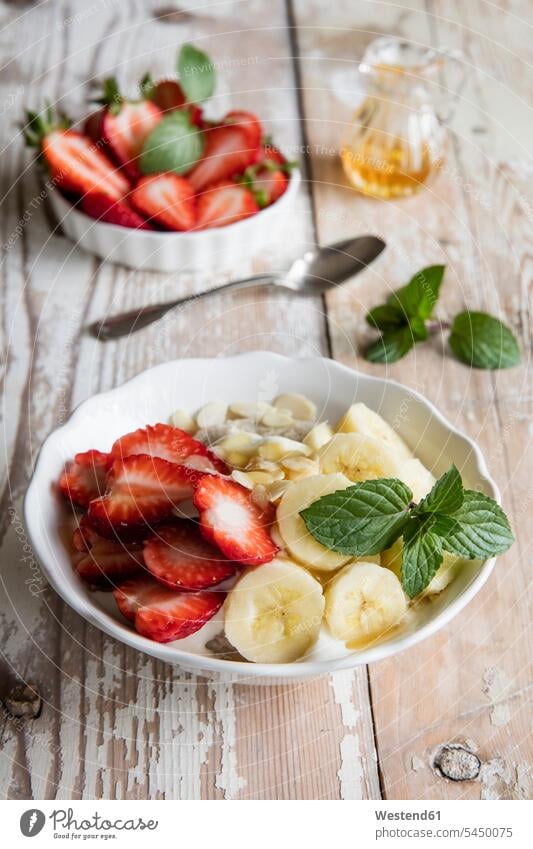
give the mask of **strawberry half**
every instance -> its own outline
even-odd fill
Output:
[[[115,79],[109,78],[104,81],[102,97],[98,100],[105,108],[101,118],[100,129],[101,136],[116,161],[123,167],[124,171],[132,181],[136,181],[140,176],[137,160],[148,136],[164,115],[157,105],[150,100],[129,101],[122,97]]]
[[[198,631],[221,607],[225,599],[225,593],[207,591],[196,593],[182,593],[164,587],[153,579],[144,577],[126,582],[113,591],[118,608],[125,617],[134,624],[135,629],[139,634],[158,642],[167,642],[184,638]]]
[[[259,147],[262,135],[262,126],[257,116],[250,112],[242,110],[232,110],[223,118],[223,123],[229,125],[236,125],[244,130],[248,138],[250,146],[255,149]]]
[[[253,191],[256,198],[261,208],[269,206],[282,196],[288,187],[289,179],[287,175],[282,171],[261,166],[255,173],[252,179]]]
[[[102,221],[124,227],[139,229],[153,230],[149,223],[136,212],[124,201],[114,201],[102,194],[98,193],[91,193],[83,198],[81,202],[81,209],[88,215],[98,221]]]
[[[60,477],[58,485],[62,494],[69,502],[82,507],[87,507],[91,501],[104,493],[105,489],[107,472],[110,464],[110,455],[96,450],[89,451],[76,454],[73,461],[67,464]]]
[[[184,231],[192,229],[196,223],[196,207],[193,189],[188,180],[173,173],[161,173],[141,178],[130,196],[130,202],[137,211],[149,219],[170,230]]]
[[[282,165],[286,165],[287,161],[281,152],[273,146],[264,144],[258,148],[254,161],[255,164],[262,164],[266,162]]]
[[[228,179],[241,172],[254,161],[257,151],[257,147],[250,144],[248,133],[241,126],[233,125],[221,125],[205,131],[205,148],[203,157],[194,167],[188,175],[188,179],[196,192],[201,192],[208,186]]]
[[[195,591],[209,588],[216,585],[235,574],[238,565],[228,560],[202,536],[196,524],[191,521],[179,521],[158,527],[156,533],[145,542],[143,551],[145,563],[148,569],[157,580],[170,588],[188,591]]]
[[[234,481],[205,474],[198,482],[195,488],[193,502],[199,513],[201,533],[219,548],[228,558],[243,564],[253,566],[268,562],[274,558],[279,549],[270,536],[269,527],[274,517],[273,511],[262,511],[252,499],[249,491]]]
[[[253,195],[245,186],[229,182],[222,182],[206,189],[198,198],[197,217],[197,227],[201,229],[211,227],[220,227],[225,226],[250,216],[258,212],[259,207]]]
[[[120,200],[130,189],[129,183],[125,176],[119,173],[109,159],[86,137],[72,130],[51,131],[42,141],[42,152],[53,180],[62,189],[82,196],[91,192],[102,193],[115,200]]]
[[[140,544],[124,543],[103,538],[94,531],[87,522],[86,517],[82,517],[78,528],[74,531],[73,540],[75,551],[73,557],[74,568],[79,577],[85,582],[95,587],[103,587],[120,582],[141,572],[143,568],[142,548]]]
[[[89,523],[101,535],[107,538],[137,538],[144,532],[145,527],[168,517],[176,505],[193,494],[193,482],[198,473],[185,467],[154,456],[139,454],[119,459],[115,459],[108,477],[106,495],[90,502],[87,515]]]
[[[230,473],[224,462],[213,453],[201,442],[195,439],[183,430],[163,423],[154,425],[150,425],[120,437],[112,446],[111,455],[113,459],[126,457],[137,454],[145,454],[162,458],[168,461],[181,464],[204,471],[218,471],[224,474]]]

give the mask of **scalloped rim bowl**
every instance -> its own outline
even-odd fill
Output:
[[[168,232],[132,229],[96,220],[81,212],[53,186],[47,190],[54,213],[64,233],[82,249],[103,259],[137,269],[164,272],[195,270],[212,270],[214,262],[218,268],[231,268],[236,256],[252,256],[279,233],[292,209],[301,179],[299,169],[294,169],[291,173],[287,190],[276,202],[252,216],[220,228],[211,228],[194,232]]]
[[[53,432],[43,444],[24,503],[24,517],[33,549],[51,585],[71,607],[92,624],[126,644],[155,657],[211,677],[261,683],[311,677],[387,658],[418,643],[446,625],[477,594],[492,570],[495,560],[467,562],[452,582],[434,601],[422,603],[414,616],[385,641],[367,650],[352,653],[325,634],[307,659],[291,664],[256,664],[222,660],[205,652],[205,641],[221,630],[223,618],[211,622],[190,638],[170,644],[155,643],[135,633],[109,602],[109,593],[90,593],[73,572],[59,531],[67,516],[54,487],[65,461],[79,451],[94,448],[109,450],[115,438],[144,424],[165,421],[176,408],[194,411],[213,398],[251,401],[289,391],[307,394],[317,405],[320,419],[336,420],[354,400],[363,401],[394,425],[416,454],[438,476],[455,461],[467,486],[484,492],[499,501],[499,493],[477,445],[453,427],[424,396],[394,381],[361,374],[331,360],[318,357],[294,359],[267,352],[254,352],[226,358],[177,360],[151,368],[119,387],[93,397],[81,404],[64,425]]]

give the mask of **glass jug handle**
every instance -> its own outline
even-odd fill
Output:
[[[454,92],[450,96],[451,88],[446,87],[446,101],[448,105],[446,112],[442,112],[439,108],[436,109],[437,117],[442,124],[447,125],[453,116],[456,105],[464,89],[467,78],[464,60],[464,55],[461,50],[444,48],[439,50],[439,54],[443,57],[444,63],[443,72],[440,76],[441,80],[441,85],[445,85],[447,73],[446,65],[455,69],[455,79]]]

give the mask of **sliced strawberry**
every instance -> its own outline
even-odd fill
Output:
[[[87,507],[90,501],[104,493],[107,473],[110,463],[110,455],[96,450],[89,451],[76,454],[73,461],[68,463],[59,480],[59,488],[63,496],[70,502],[82,507]]]
[[[100,534],[108,538],[138,538],[144,531],[145,526],[166,518],[171,514],[175,505],[192,496],[194,480],[199,474],[185,467],[154,456],[140,454],[115,460],[108,477],[106,495],[89,502],[88,519],[93,528]]]
[[[162,118],[162,113],[158,106],[150,101],[144,100],[137,102],[122,101],[116,110],[111,107],[106,110],[101,121],[101,133],[106,144],[116,160],[123,168],[125,172],[133,182],[140,177],[137,161],[147,137]]]
[[[288,186],[289,180],[288,176],[281,170],[274,170],[264,167],[259,167],[253,178],[253,188],[255,196],[262,208],[270,205],[276,201],[286,190]]]
[[[252,193],[244,186],[229,182],[222,182],[206,189],[198,199],[198,214],[197,225],[199,229],[225,226],[254,214],[259,211],[259,207]]]
[[[92,218],[119,226],[137,229],[145,229],[152,230],[151,225],[136,212],[125,201],[114,201],[110,198],[100,193],[92,193],[87,195],[82,199],[81,206],[82,210]]]
[[[204,471],[218,471],[224,474],[229,472],[225,463],[212,452],[201,442],[195,439],[183,430],[163,423],[146,426],[119,438],[112,446],[111,455],[113,459],[126,457],[137,454],[146,454],[164,459],[171,462],[183,464]]]
[[[242,110],[233,110],[228,113],[223,120],[224,124],[240,126],[246,132],[250,146],[255,149],[259,147],[262,135],[262,126],[257,116],[250,112]]]
[[[193,500],[195,506],[199,512],[201,530],[206,539],[214,543],[229,559],[252,566],[268,562],[274,558],[279,549],[270,536],[269,527],[274,517],[273,511],[262,511],[252,499],[249,491],[236,482],[216,476],[205,475],[196,484]]]
[[[182,231],[191,230],[196,224],[196,207],[193,189],[188,180],[173,173],[161,173],[143,177],[132,192],[130,199],[132,206],[139,212],[167,229]]]
[[[176,520],[176,522],[158,527],[156,533],[145,542],[143,551],[145,563],[148,569],[157,580],[174,589],[195,591],[209,588],[218,584],[233,575],[238,568],[237,564],[229,560],[217,549],[204,539],[195,523],[191,521]]]
[[[225,599],[225,594],[220,592],[181,593],[164,587],[155,580],[144,578],[133,579],[121,585],[113,593],[120,611],[128,620],[132,621],[137,632],[150,639],[160,642],[167,642],[184,638],[198,631],[219,610]]]
[[[104,587],[112,583],[121,582],[130,577],[139,573],[143,568],[142,545],[131,543],[127,544],[103,538],[94,531],[83,517],[73,536],[73,544],[76,550],[73,556],[74,569],[80,578],[89,584],[96,587]]]
[[[55,130],[46,135],[42,142],[42,152],[54,182],[67,192],[71,192],[82,196],[90,192],[96,192],[104,194],[115,200],[120,200],[129,190],[129,183],[125,176],[119,172],[111,162],[93,143],[90,139],[72,130]]]
[[[270,144],[268,145],[263,145],[258,148],[254,161],[255,164],[260,164],[265,162],[269,162],[282,165],[287,165],[287,160],[279,150]]]
[[[241,126],[233,125],[221,125],[205,131],[205,148],[203,157],[194,167],[187,177],[196,192],[201,192],[208,186],[230,178],[241,172],[254,161],[257,150],[256,146],[251,145],[248,134]]]

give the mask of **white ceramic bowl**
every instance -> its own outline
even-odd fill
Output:
[[[221,673],[227,680],[270,681],[309,677],[382,659],[415,645],[444,626],[474,597],[489,576],[495,560],[468,562],[448,588],[431,602],[423,604],[391,638],[365,651],[351,652],[324,632],[309,657],[297,663],[273,665],[229,662],[216,658],[205,649],[205,642],[222,630],[222,611],[193,637],[167,644],[158,644],[135,633],[117,611],[110,593],[91,593],[74,574],[59,533],[68,513],[53,489],[64,463],[77,452],[93,448],[109,450],[116,437],[148,423],[164,422],[177,407],[194,411],[211,399],[258,401],[258,387],[269,385],[269,397],[282,392],[303,392],[317,404],[320,418],[335,421],[355,399],[362,401],[394,425],[417,455],[438,476],[456,463],[468,488],[477,488],[499,501],[498,488],[490,478],[480,450],[471,440],[453,428],[433,406],[419,394],[396,382],[357,373],[331,360],[322,358],[292,359],[268,352],[256,352],[223,359],[187,359],[166,363],[147,370],[120,387],[93,397],[80,405],[65,424],[50,435],[42,447],[24,505],[25,522],[35,554],[52,586],[75,610],[93,624],[119,640],[150,655],[209,676]]]
[[[252,256],[273,238],[282,233],[282,229],[293,208],[294,201],[301,179],[299,170],[295,169],[291,173],[287,190],[275,203],[250,217],[226,226],[194,232],[169,232],[131,229],[95,220],[78,210],[54,187],[48,188],[48,195],[55,215],[65,234],[82,249],[101,258],[133,268],[163,272],[191,270],[212,270],[214,265],[219,269],[231,268],[237,257]]]

